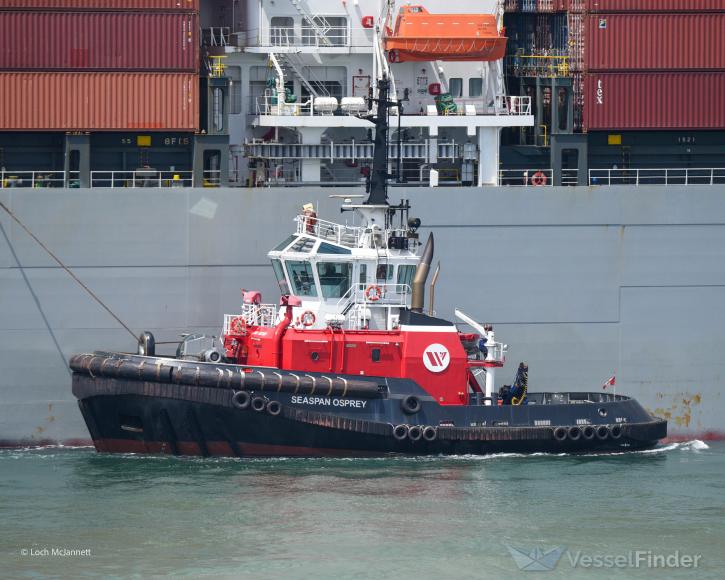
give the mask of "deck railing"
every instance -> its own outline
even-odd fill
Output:
[[[354,248],[359,246],[362,229],[359,227],[349,226],[328,221],[313,217],[302,215],[296,216],[297,226],[297,234],[308,234],[340,245]]]
[[[641,169],[589,169],[589,185],[704,185],[725,184],[725,168],[645,168]]]

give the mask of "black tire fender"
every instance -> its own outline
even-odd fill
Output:
[[[266,400],[262,397],[253,397],[251,401],[251,405],[253,410],[259,412],[265,410],[266,406]]]
[[[408,435],[409,427],[404,424],[400,424],[395,426],[393,430],[393,437],[399,441],[405,440]]]
[[[568,428],[567,433],[568,438],[572,441],[577,441],[581,438],[582,434],[582,431],[580,427],[576,426],[572,426]]]
[[[432,426],[425,426],[422,433],[423,437],[426,441],[430,442],[434,441],[437,437],[437,428]]]
[[[553,431],[553,435],[554,439],[560,442],[564,441],[567,437],[567,431],[565,427],[559,426],[560,427],[556,427]]]
[[[423,433],[423,429],[419,426],[415,425],[409,428],[408,432],[408,436],[411,441],[417,441],[421,439]]]
[[[232,403],[237,409],[244,410],[248,408],[251,401],[251,397],[249,393],[245,391],[237,391],[232,398]]]
[[[623,430],[621,425],[616,424],[609,427],[609,433],[612,439],[613,439],[617,440],[621,438],[623,434]]]
[[[422,406],[420,400],[417,396],[413,395],[409,395],[401,400],[401,407],[404,413],[409,414],[414,414],[420,411]]]

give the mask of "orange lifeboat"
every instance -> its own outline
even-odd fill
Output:
[[[384,42],[390,62],[423,61],[439,60],[444,61],[493,61],[501,59],[505,54],[507,38],[499,34],[494,15],[485,14],[431,14],[422,5],[401,6],[393,30],[389,30]]]

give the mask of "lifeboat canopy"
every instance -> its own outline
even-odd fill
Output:
[[[423,61],[439,60],[444,61],[495,61],[503,58],[505,54],[507,38],[499,33],[495,17],[489,14],[432,14],[424,7],[419,5],[401,6],[393,30],[388,29],[385,44],[390,62]]]

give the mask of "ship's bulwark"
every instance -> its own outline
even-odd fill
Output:
[[[481,321],[494,323],[499,339],[510,344],[509,364],[498,376],[498,386],[513,379],[518,360],[529,363],[531,390],[593,390],[615,374],[617,391],[635,396],[650,410],[670,420],[670,432],[684,436],[722,437],[725,432],[721,383],[725,370],[725,221],[725,186],[601,188],[391,189],[391,200],[408,197],[424,225],[420,232],[435,231],[442,271],[436,294],[436,314],[449,318],[457,306]],[[344,221],[334,189],[325,188],[273,189],[0,190],[0,198],[135,331],[151,330],[160,341],[173,340],[186,330],[218,332],[223,314],[239,310],[239,287],[261,289],[265,300],[276,301],[279,295],[265,254],[294,227],[292,216],[308,200],[318,204],[320,217]],[[72,393],[67,361],[71,354],[99,349],[134,350],[134,341],[21,231],[2,214],[0,238],[0,440],[4,444],[86,441],[90,440]]]

